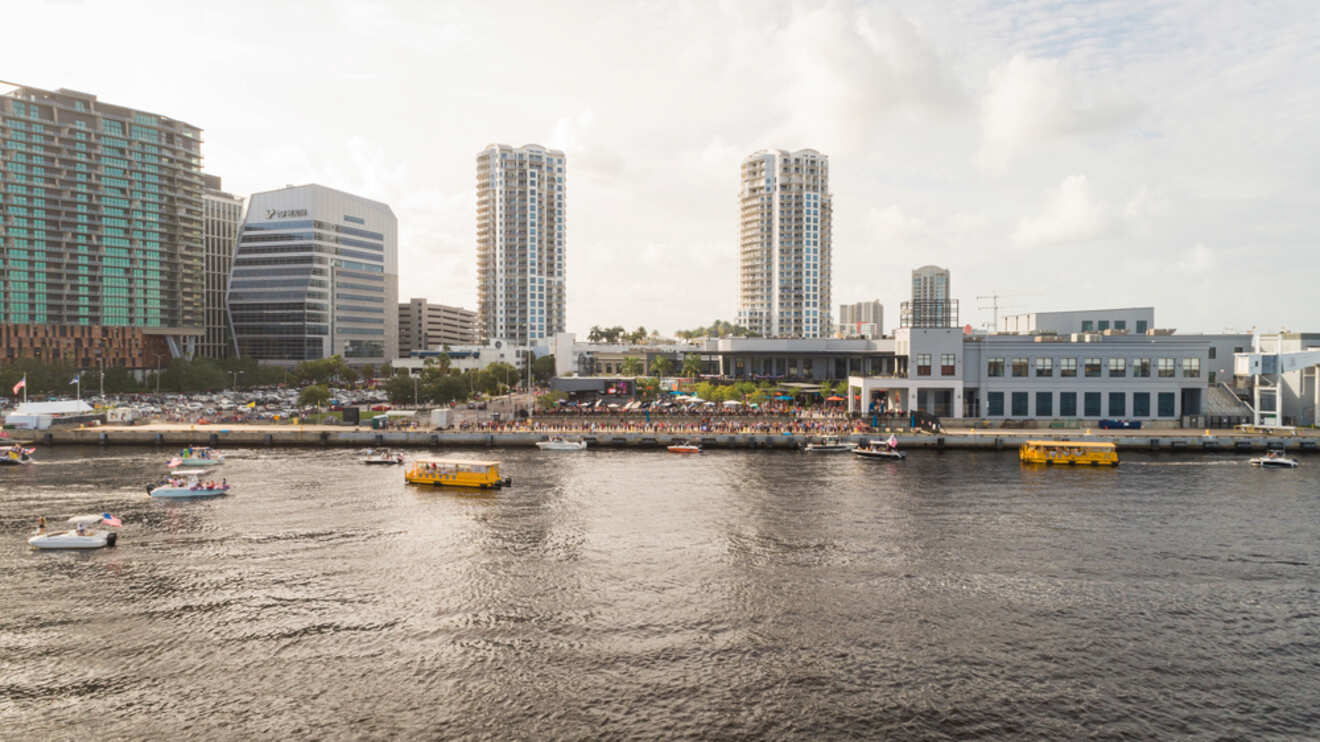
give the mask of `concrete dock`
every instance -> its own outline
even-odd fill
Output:
[[[530,447],[552,435],[586,439],[592,448],[657,449],[682,440],[699,441],[703,448],[797,450],[820,435],[751,433],[547,432],[378,431],[337,426],[152,424],[140,426],[106,426],[25,432],[14,435],[41,445],[113,445],[179,447],[192,444],[219,447],[284,447],[507,448]],[[1023,441],[1049,438],[1114,442],[1120,450],[1220,453],[1262,451],[1270,449],[1307,453],[1320,451],[1320,437],[1315,430],[1292,435],[1246,433],[1230,430],[1087,431],[951,429],[941,433],[897,433],[900,448],[948,450],[1005,450],[1015,452]],[[888,432],[839,436],[854,442],[888,437]]]

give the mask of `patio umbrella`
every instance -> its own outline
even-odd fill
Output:
[[[826,398],[827,401],[835,402],[840,401],[844,401],[844,398],[836,395],[831,396]]]
[[[786,395],[781,395],[775,398],[778,400],[785,401],[790,401],[794,398],[793,397]]]

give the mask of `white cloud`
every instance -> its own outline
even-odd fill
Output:
[[[1093,194],[1087,177],[1083,175],[1070,175],[1048,194],[1043,212],[1036,216],[1024,218],[1019,222],[1012,239],[1019,245],[1030,248],[1047,247],[1064,244],[1084,242],[1105,236],[1116,227],[1110,207]]]

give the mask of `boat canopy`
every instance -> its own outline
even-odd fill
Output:
[[[1115,448],[1114,442],[1086,441],[1058,440],[1029,440],[1024,443],[1030,446],[1052,447],[1085,448],[1089,447],[1094,448]]]
[[[476,460],[454,459],[416,459],[414,463],[423,465],[428,464],[459,466],[465,465],[470,466],[498,466],[501,462],[494,460]]]

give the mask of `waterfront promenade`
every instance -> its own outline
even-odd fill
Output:
[[[15,437],[46,445],[103,445],[170,446],[194,444],[227,447],[281,446],[354,447],[387,446],[405,448],[468,447],[530,447],[553,434],[585,438],[594,447],[647,449],[662,447],[679,440],[697,440],[706,448],[794,450],[825,435],[858,441],[895,434],[902,448],[1002,450],[1014,451],[1021,442],[1032,439],[1053,438],[1114,442],[1120,449],[1218,452],[1229,451],[1259,451],[1272,448],[1301,452],[1320,452],[1320,430],[1299,430],[1294,433],[1250,433],[1237,430],[1173,429],[1131,430],[1071,429],[980,429],[947,427],[937,433],[894,429],[853,432],[846,430],[793,430],[791,425],[704,430],[676,424],[665,430],[636,430],[636,426],[540,424],[508,423],[495,428],[468,430],[373,430],[362,426],[265,424],[197,424],[163,423],[127,426],[114,425],[18,432]]]

